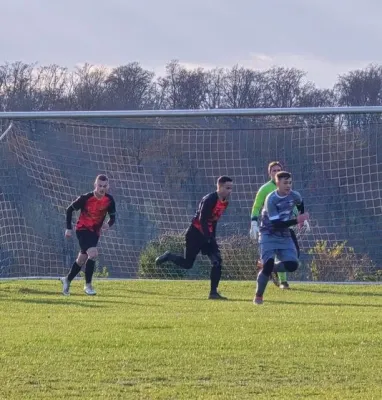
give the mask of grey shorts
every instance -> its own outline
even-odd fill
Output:
[[[298,256],[297,252],[296,247],[291,237],[273,239],[273,237],[269,238],[264,235],[260,240],[260,255],[261,261],[263,265],[271,258],[275,259],[277,256],[277,260],[281,262],[289,261],[293,261],[298,263]]]

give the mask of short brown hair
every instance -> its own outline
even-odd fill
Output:
[[[282,170],[283,167],[282,164],[278,161],[273,161],[269,163],[268,166],[268,173],[270,173],[272,168],[275,166],[279,166]]]
[[[288,179],[292,178],[292,174],[290,172],[284,171],[280,171],[275,175],[276,181],[278,181],[282,179]]]
[[[104,181],[108,181],[108,177],[104,174],[99,174],[101,175],[97,175],[96,180],[97,182],[97,180]]]
[[[230,177],[226,176],[220,176],[217,181],[217,185],[219,185],[219,186],[224,184],[228,182],[232,182],[233,181]]]

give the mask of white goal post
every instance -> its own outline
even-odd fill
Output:
[[[312,218],[311,231],[299,236],[302,252],[300,268],[290,279],[329,281],[354,281],[377,280],[381,276],[382,254],[379,241],[382,224],[382,190],[380,174],[382,147],[380,140],[382,128],[382,107],[325,107],[313,108],[178,110],[0,112],[0,278],[41,276],[54,277],[66,272],[78,250],[75,240],[64,240],[65,209],[78,195],[92,190],[92,184],[97,173],[106,173],[111,180],[111,191],[117,203],[117,221],[114,227],[101,238],[98,271],[116,278],[204,278],[208,276],[208,264],[201,256],[192,270],[186,272],[165,264],[158,269],[152,261],[165,249],[182,252],[183,236],[201,197],[214,189],[218,175],[228,175],[234,179],[234,190],[229,208],[218,224],[218,236],[223,256],[223,276],[227,279],[255,279],[258,248],[249,238],[250,213],[255,193],[268,179],[266,170],[269,162],[279,160],[293,175],[294,188],[301,193]]]

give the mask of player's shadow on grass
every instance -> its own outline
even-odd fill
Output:
[[[29,288],[20,288],[17,292],[26,295],[46,295],[53,296],[57,299],[35,299],[31,298],[19,299],[12,299],[14,301],[33,302],[41,304],[62,304],[77,305],[86,307],[87,305],[81,302],[76,301],[79,300],[91,301],[90,297],[85,295],[81,293],[74,293],[72,294],[64,300],[62,294],[58,291],[52,291],[40,290]],[[142,306],[146,307],[149,305],[147,303],[143,304],[138,303],[134,303],[130,301],[127,295],[115,296],[106,294],[104,295],[101,294],[94,297],[94,303],[90,304],[102,304],[106,305],[111,304],[124,304],[130,306]],[[129,300],[125,301],[108,300],[109,297],[113,298],[114,297],[126,298]],[[160,307],[160,304],[150,304],[149,307]],[[73,301],[74,300],[77,302],[73,303]],[[11,300],[8,297],[7,300]],[[68,301],[64,303],[63,301]]]
[[[382,303],[381,305],[373,304],[360,304],[354,303],[322,302],[324,303],[316,302],[303,302],[299,301],[279,300],[274,300],[266,298],[264,302],[267,303],[281,304],[294,305],[320,306],[334,306],[339,307],[343,306],[350,307],[359,307],[364,308],[373,307],[382,308]],[[221,303],[223,304],[231,302],[236,302],[253,303],[253,298],[236,298],[228,299],[224,301],[212,300],[208,300],[201,298],[182,298],[180,299],[185,300],[208,301],[208,302]]]
[[[124,289],[124,293],[122,294],[112,294],[101,292],[102,295],[106,298],[106,297],[115,298],[129,298],[129,294],[131,293],[132,295],[137,294],[143,296],[135,296],[132,298],[147,298],[147,296],[157,296],[167,298],[177,298],[181,297],[177,294],[175,294],[169,295],[168,293],[164,293],[153,291],[138,290],[128,289]]]
[[[40,290],[32,288],[20,288],[19,290],[18,288],[18,293],[25,294],[33,294],[44,295],[48,295],[57,296],[59,293],[60,295],[60,290],[54,290],[50,291],[44,290]]]
[[[135,298],[130,298],[127,296],[123,296],[128,300],[126,301],[116,301],[112,300],[108,301],[107,299],[108,295],[106,295],[102,297],[99,295],[97,295],[97,299],[94,300],[98,303],[107,304],[123,304],[127,306],[155,307],[159,307],[163,306],[160,304],[156,304],[140,303],[131,302],[130,299],[134,299]]]
[[[51,291],[34,289],[35,288],[19,288],[18,293],[25,295],[33,295],[46,296],[63,297],[61,290],[55,290]],[[90,297],[80,292],[78,293],[71,293],[70,297],[66,297],[69,299],[77,298],[81,297],[83,299],[88,298]],[[125,303],[123,302],[122,302],[114,301],[114,303]],[[100,299],[96,301],[100,303]],[[97,299],[100,297],[98,296],[97,295]],[[110,303],[113,302],[113,301],[110,301]]]
[[[125,289],[126,293],[134,293],[146,295],[167,296],[166,297],[168,296],[168,293],[164,293],[153,291],[142,290],[130,289]]]
[[[64,299],[27,299],[29,298],[22,299],[8,298],[6,299],[1,300],[4,301],[8,301],[14,303],[18,302],[23,303],[33,304],[52,305],[59,305],[70,306],[90,308],[103,308],[106,306],[100,304],[87,302],[67,301]]]
[[[321,290],[317,289],[301,288],[297,288],[293,287],[290,291],[297,292],[304,292],[311,293],[326,294],[341,295],[357,297],[363,297],[367,296],[371,297],[382,296],[382,290],[380,293],[372,292],[363,292],[365,291],[359,292],[347,292],[335,290]]]
[[[294,301],[274,300],[265,300],[265,303],[281,304],[282,306],[283,304],[290,305],[308,306],[341,307],[348,307],[371,308],[375,307],[378,308],[382,308],[382,304],[380,305],[372,304],[368,304],[346,303],[341,303],[335,302],[337,303],[325,302],[322,303],[318,302],[304,302]]]

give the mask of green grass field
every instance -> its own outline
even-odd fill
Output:
[[[254,284],[249,282],[222,282],[221,290],[231,301],[207,301],[208,282],[194,281],[97,281],[95,286],[99,293],[94,297],[86,297],[82,290],[82,282],[73,282],[71,297],[60,295],[61,286],[58,281],[25,281],[0,281],[0,338],[0,399],[11,399],[248,399],[382,399],[382,286],[294,285],[291,291],[282,291],[269,284],[264,305],[255,307],[252,302]]]

